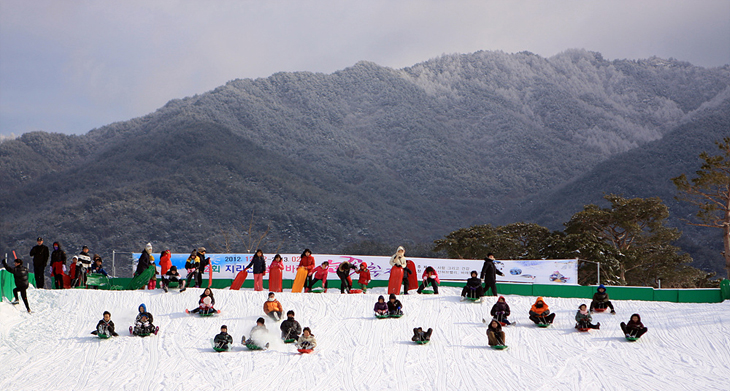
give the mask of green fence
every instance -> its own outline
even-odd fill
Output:
[[[3,297],[8,298],[10,300],[14,300],[13,289],[15,288],[14,275],[4,269],[0,271],[0,302]],[[29,273],[28,277],[31,285],[36,286],[35,274]]]
[[[730,298],[730,280],[724,279],[720,288],[694,289],[656,289],[649,287],[636,287],[608,286],[607,290],[612,300],[632,300],[689,303],[717,303]],[[596,291],[596,286],[528,284],[508,283],[497,283],[498,293],[526,296],[537,296],[590,299]],[[212,287],[218,289],[228,288],[231,284],[233,279],[214,279]],[[115,278],[112,283],[116,285],[127,286],[131,278]],[[441,286],[463,287],[465,282],[442,281]],[[369,288],[387,286],[388,281],[375,280],[370,283]],[[339,280],[329,281],[328,288],[333,289],[339,289],[340,285]],[[293,280],[284,280],[282,283],[283,289],[291,289]],[[241,288],[253,288],[253,279],[247,279]],[[268,289],[268,281],[264,280],[264,289]],[[207,287],[207,279],[203,279],[203,285]],[[353,288],[358,288],[357,283],[353,282]],[[160,287],[160,279],[156,287]]]

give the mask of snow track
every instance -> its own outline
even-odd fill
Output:
[[[507,296],[516,325],[505,327],[507,351],[489,349],[482,318],[490,319],[489,312],[496,299],[489,297],[482,304],[458,301],[459,288],[441,287],[442,295],[400,295],[406,315],[399,319],[376,319],[371,311],[379,293],[385,295],[386,288],[375,288],[365,295],[340,295],[336,289],[322,294],[276,294],[286,310],[293,309],[302,327],[310,327],[319,343],[314,353],[302,355],[279,339],[279,323],[267,319],[269,350],[251,352],[239,343],[263,314],[262,306],[267,292],[215,290],[216,307],[223,311],[217,317],[203,318],[184,314],[184,308],[195,308],[201,289],[188,289],[185,293],[155,291],[29,290],[29,298],[34,314],[26,314],[22,305],[0,304],[0,361],[3,365],[0,390],[96,390],[101,388],[128,390],[241,389],[332,390],[475,390],[479,389],[534,390],[640,389],[655,390],[727,390],[730,376],[730,301],[716,304],[681,304],[635,301],[614,301],[618,314],[595,313],[594,322],[601,322],[601,329],[582,333],[575,331],[573,318],[578,305],[590,300],[545,298],[557,316],[553,327],[540,330],[527,319],[527,312],[535,297]],[[146,304],[160,330],[159,335],[143,338],[130,336],[128,332],[140,303]],[[640,313],[649,333],[635,343],[625,341],[618,323],[627,321],[632,313]],[[105,310],[110,311],[120,337],[103,341],[90,334]],[[211,349],[210,340],[225,323],[235,342],[231,352],[217,353]],[[417,346],[410,341],[413,327],[434,328],[431,343]]]

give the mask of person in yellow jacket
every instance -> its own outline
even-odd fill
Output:
[[[263,305],[264,312],[275,321],[279,321],[281,319],[283,312],[283,308],[280,302],[275,299],[275,295],[273,292],[269,292],[267,301]]]

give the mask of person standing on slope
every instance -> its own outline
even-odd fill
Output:
[[[20,293],[28,313],[31,313],[28,302],[26,290],[29,288],[28,273],[28,269],[22,265],[22,259],[15,259],[14,263],[14,267],[12,267],[7,264],[4,258],[1,265],[14,276],[15,288],[13,289],[14,301],[10,304],[17,305],[19,302],[18,297],[18,293]]]
[[[51,272],[54,278],[54,284],[56,289],[64,289],[64,284],[63,277],[65,264],[66,266],[67,257],[64,251],[62,250],[59,242],[53,242],[53,251],[51,254]]]
[[[197,249],[197,256],[201,262],[198,265],[198,272],[196,276],[197,280],[197,286],[202,288],[202,277],[205,271],[205,268],[209,265],[211,261],[209,257],[206,257],[207,251],[204,246]]]
[[[352,269],[355,269],[355,266],[351,263],[347,261],[343,261],[338,267],[336,271],[337,276],[340,278],[341,283],[340,290],[343,295],[346,290],[348,294],[352,288],[352,284],[351,280],[349,276]]]
[[[409,284],[408,279],[408,275],[410,271],[407,267],[407,261],[405,258],[405,250],[403,246],[399,246],[395,254],[391,258],[389,262],[390,266],[394,267],[398,267],[403,270],[402,276],[402,281],[405,289],[404,294],[408,295]]]
[[[151,243],[147,243],[139,258],[137,267],[134,276],[139,276],[149,268],[151,264],[153,259],[152,255],[152,247]]]
[[[307,271],[307,277],[304,286],[309,288],[312,284],[313,272],[315,268],[315,260],[310,250],[309,249],[305,249],[300,258],[300,262],[298,268],[304,267]]]
[[[43,245],[43,238],[38,236],[37,241],[37,245],[30,250],[30,254],[33,258],[34,273],[36,281],[36,285],[38,289],[43,289],[45,285],[45,267],[47,266],[50,255],[49,250],[47,246]]]
[[[503,276],[505,275],[497,269],[494,263],[495,258],[493,254],[489,253],[487,257],[484,261],[483,267],[481,273],[481,278],[484,282],[484,293],[486,296],[486,291],[491,288],[492,296],[497,296],[496,281],[496,274],[500,274],[498,275]]]
[[[280,254],[276,254],[269,267],[269,291],[274,292],[282,292],[282,272],[284,269],[283,260]]]
[[[254,283],[254,291],[263,291],[263,277],[266,271],[266,262],[262,250],[257,249],[254,256],[249,264],[244,269],[248,269],[253,265]]]
[[[194,249],[186,261],[185,268],[187,272],[187,282],[186,286],[191,287],[191,279],[193,282],[192,286],[195,287],[195,286],[200,287],[197,283],[198,279],[197,276],[198,272],[197,272],[200,261],[197,255],[197,251]]]

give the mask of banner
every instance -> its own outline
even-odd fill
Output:
[[[577,284],[578,259],[563,260],[494,260],[496,266],[505,276],[497,276],[497,282],[517,282],[547,284]],[[435,269],[442,280],[467,280],[474,269],[480,275],[484,260],[473,260],[406,257],[416,265],[418,279],[421,280],[421,276],[426,267],[431,266]],[[336,271],[338,265],[344,261],[348,261],[358,266],[362,262],[366,262],[373,280],[388,280],[391,267],[389,264],[390,256],[361,256],[313,254],[317,267],[324,261],[329,261],[329,272],[333,274],[327,278],[337,280]],[[211,260],[214,279],[234,279],[236,275],[250,264],[253,254],[206,254]],[[284,270],[281,278],[293,280],[300,260],[300,254],[280,254],[283,259]],[[172,254],[171,263],[176,266],[181,276],[186,276],[185,264],[189,254]],[[132,270],[135,270],[140,253],[132,253],[133,261]],[[268,265],[276,254],[264,254]],[[155,253],[155,264],[159,264],[159,255]],[[353,281],[358,277],[353,271]],[[268,269],[265,278],[268,278]]]

